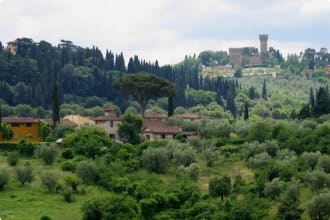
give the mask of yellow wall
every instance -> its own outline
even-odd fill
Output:
[[[40,129],[39,122],[35,122],[37,123],[32,123],[32,126],[30,127],[26,126],[26,124],[24,123],[20,123],[18,127],[14,127],[11,123],[13,133],[13,137],[11,139],[7,140],[3,140],[2,135],[2,133],[0,137],[0,141],[5,141],[16,142],[23,138],[25,138],[26,141],[33,141],[31,142],[38,141],[42,141],[41,137],[40,136]]]

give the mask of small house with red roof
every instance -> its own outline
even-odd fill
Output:
[[[182,129],[180,127],[167,125],[166,123],[161,120],[144,120],[144,123],[141,131],[141,135],[144,140],[149,140],[151,141],[161,139],[165,139],[169,140],[170,139],[174,139],[177,134],[182,133]]]

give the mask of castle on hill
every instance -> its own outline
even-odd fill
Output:
[[[249,47],[233,48],[229,48],[229,64],[233,65],[234,66],[238,66],[243,65],[241,66],[248,65],[262,65],[264,64],[263,59],[263,55],[268,53],[267,52],[267,47],[268,35],[266,34],[261,34],[260,36],[259,34],[260,46],[260,53],[258,52],[258,48],[254,47]]]

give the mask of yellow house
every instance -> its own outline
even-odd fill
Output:
[[[4,140],[1,134],[0,137],[0,141],[7,141],[14,142],[18,141],[23,138],[27,141],[42,141],[42,139],[40,136],[40,121],[37,119],[30,118],[10,117],[6,117],[2,119],[2,122],[9,124],[12,128],[13,134],[12,138],[8,140]]]

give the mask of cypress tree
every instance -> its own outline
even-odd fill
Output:
[[[58,86],[57,79],[54,83],[52,95],[52,114],[53,128],[55,128],[58,122],[59,123],[60,121],[60,116],[59,114],[60,110],[59,97]]]
[[[2,124],[2,104],[0,101],[0,130],[1,132]]]
[[[245,104],[244,117],[244,119],[245,121],[249,119],[248,103],[246,100]]]
[[[314,95],[312,87],[311,86],[309,98],[309,103],[312,108],[316,105],[315,104]]]
[[[266,82],[264,78],[264,80],[262,90],[262,98],[265,100],[267,100],[267,93]]]
[[[173,96],[169,96],[168,99],[168,117],[169,117],[173,116],[174,112],[174,107],[173,98],[174,100]]]

